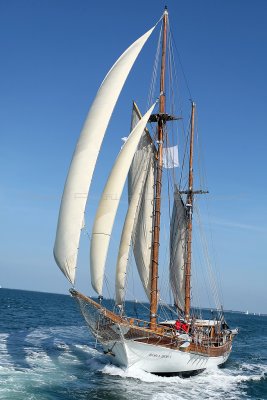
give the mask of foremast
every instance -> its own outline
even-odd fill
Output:
[[[166,55],[167,35],[168,12],[166,6],[163,17],[163,32],[162,47],[161,66],[160,85],[159,108],[159,113],[157,116],[158,123],[157,130],[157,134],[158,150],[156,154],[156,176],[154,205],[153,224],[152,262],[151,265],[151,285],[150,308],[150,328],[155,329],[157,320],[156,313],[157,315],[158,301],[158,271],[159,251],[160,227],[161,205],[162,174],[163,160],[162,152],[163,154],[164,128],[166,123],[165,104],[166,106],[165,87]]]

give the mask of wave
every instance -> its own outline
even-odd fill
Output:
[[[178,377],[161,377],[145,372],[134,367],[123,369],[108,363],[109,359],[100,351],[94,348],[94,343],[88,334],[86,328],[73,327],[43,327],[7,334],[0,334],[0,355],[1,359],[0,376],[1,387],[0,394],[1,399],[21,398],[42,399],[35,392],[42,389],[45,394],[47,390],[62,391],[63,395],[59,398],[64,399],[64,394],[77,391],[85,393],[83,398],[91,398],[86,395],[93,390],[100,391],[103,381],[110,392],[114,391],[115,398],[117,393],[124,393],[123,398],[132,400],[139,399],[161,400],[214,399],[234,400],[248,398],[246,391],[249,384],[266,380],[267,366],[259,360],[247,363],[228,363],[225,368],[217,368],[206,370],[202,374],[186,379]]]
[[[204,371],[203,373],[193,377],[185,379],[178,377],[163,377],[154,375],[140,370],[135,367],[131,367],[125,370],[112,365],[106,365],[101,370],[102,373],[114,376],[118,376],[123,379],[127,378],[139,380],[145,384],[149,384],[153,383],[153,390],[154,394],[150,398],[154,400],[164,400],[208,399],[212,398],[217,399],[226,399],[231,400],[244,398],[244,391],[245,387],[243,384],[249,381],[259,381],[266,378],[267,369],[267,365],[251,365],[245,364],[237,371],[230,369],[217,367]]]

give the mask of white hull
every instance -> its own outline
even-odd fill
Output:
[[[195,373],[200,372],[205,369],[221,365],[228,359],[230,352],[222,356],[213,357],[187,352],[180,350],[169,349],[165,347],[143,343],[131,340],[122,340],[120,341],[112,341],[103,345],[105,353],[109,355],[112,363],[126,368],[134,366],[147,372],[165,375],[164,374]]]
[[[235,334],[228,331],[220,338],[220,342],[213,341],[207,342],[207,339],[202,337],[202,345],[196,343],[193,338],[188,335],[183,335],[173,336],[173,331],[167,325],[173,325],[173,321],[165,321],[164,325],[157,325],[157,330],[153,331],[148,328],[138,326],[134,324],[134,319],[129,319],[120,317],[89,298],[72,289],[71,293],[78,301],[81,308],[81,311],[92,334],[102,346],[105,354],[109,356],[111,362],[121,367],[126,368],[134,366],[146,372],[164,375],[181,375],[187,376],[196,374],[206,369],[221,365],[227,361],[232,347],[232,339]],[[213,327],[216,322],[205,320],[196,320],[196,330],[200,327],[204,328]],[[207,346],[203,345],[205,339]]]

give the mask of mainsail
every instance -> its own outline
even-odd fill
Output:
[[[180,310],[184,311],[185,305],[185,271],[186,249],[186,227],[187,229],[186,211],[184,203],[178,190],[176,190],[174,196],[174,200],[173,207],[170,230],[170,283],[172,290],[175,304]]]
[[[92,233],[90,259],[91,273],[91,282],[94,289],[100,296],[102,294],[102,290],[105,264],[106,260],[109,243],[114,221],[122,192],[133,157],[144,129],[155,105],[155,102],[134,128],[121,150],[116,160],[108,179],[101,197],[96,214]]]
[[[79,242],[81,229],[83,228],[84,214],[87,199],[93,173],[104,135],[117,100],[127,77],[140,51],[154,29],[153,27],[128,48],[115,63],[106,76],[99,89],[86,119],[74,153],[65,185],[61,203],[58,221],[56,237],[54,248],[54,257],[59,267],[71,283],[74,283]]]

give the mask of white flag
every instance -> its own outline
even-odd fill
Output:
[[[176,145],[177,146],[163,148],[163,167],[166,168],[172,168],[179,167],[178,150],[178,146]]]

